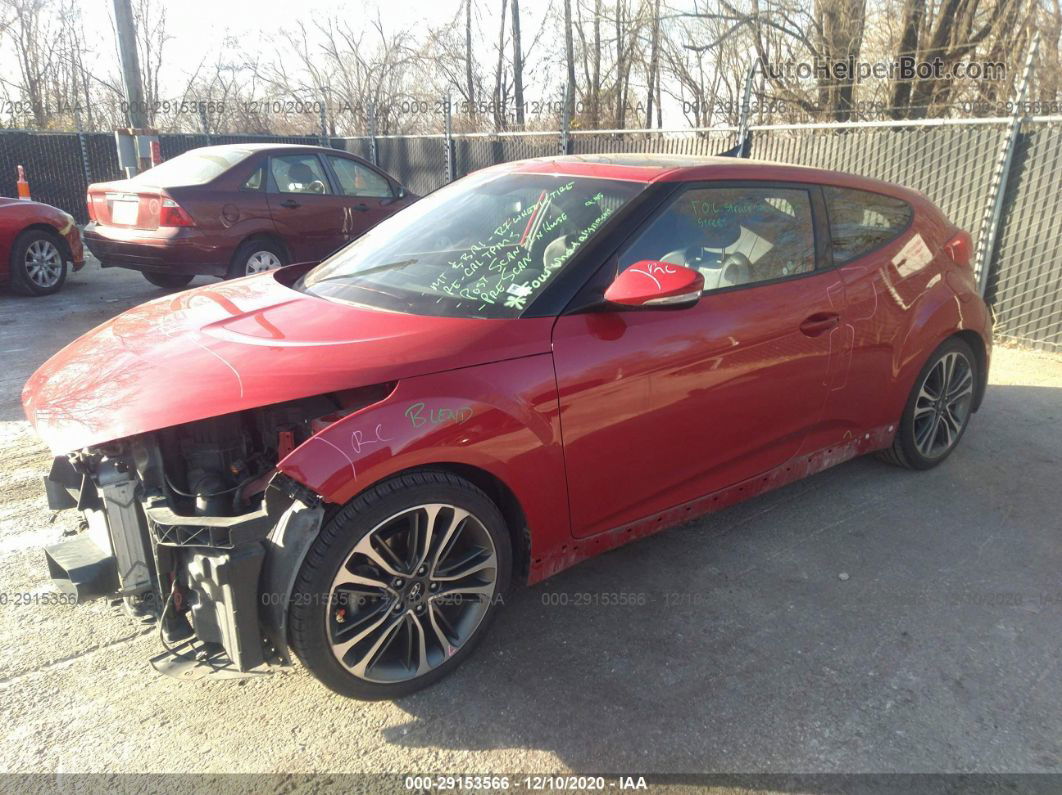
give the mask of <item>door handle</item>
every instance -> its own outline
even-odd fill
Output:
[[[805,319],[800,325],[801,332],[807,336],[812,337],[818,336],[837,327],[840,321],[839,315],[835,313],[824,313],[814,314]]]
[[[293,209],[300,207],[300,203],[293,199],[288,199],[281,202],[281,206],[286,208]]]
[[[366,212],[370,209],[368,205],[364,203],[362,203],[352,207],[352,209],[361,212]]]

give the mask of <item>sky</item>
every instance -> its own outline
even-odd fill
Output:
[[[379,14],[388,32],[414,28],[421,25],[440,26],[452,20],[462,10],[464,0],[349,0],[295,0],[183,0],[177,4],[163,1],[167,10],[167,31],[173,38],[167,45],[166,60],[173,73],[171,90],[179,91],[185,83],[185,79],[205,57],[209,63],[230,35],[245,43],[281,32],[291,24],[294,11],[305,21],[336,14],[364,17],[366,27]],[[82,7],[87,36],[108,44],[98,48],[110,57],[113,50],[113,5],[111,0],[83,0]],[[480,17],[480,24],[488,30],[496,30],[497,19],[496,0],[479,0],[474,7]],[[521,0],[521,14],[537,21],[550,0]],[[273,49],[263,39],[263,46]]]
[[[422,33],[425,25],[440,27],[463,15],[464,0],[295,0],[183,0],[179,3],[157,0],[166,9],[169,40],[165,50],[161,92],[163,99],[179,99],[196,68],[205,61],[209,66],[231,38],[241,42],[241,49],[253,50],[256,41],[270,57],[276,51],[271,39],[291,26],[295,17],[307,22],[339,13],[355,21],[361,16],[365,29],[379,14],[388,33],[410,30]],[[89,60],[88,66],[99,75],[114,79],[119,75],[113,23],[113,0],[80,0],[88,51],[95,52],[95,62]],[[544,38],[525,61],[525,101],[530,102],[557,101],[562,94],[563,69],[542,59],[547,49],[554,51],[556,43]],[[493,71],[494,49],[499,23],[500,0],[473,0],[481,65],[487,73]],[[524,51],[528,50],[551,5],[550,0],[521,0]],[[665,127],[687,127],[678,107],[665,100]],[[10,47],[0,48],[0,73],[17,70]],[[554,14],[561,4],[554,1]]]

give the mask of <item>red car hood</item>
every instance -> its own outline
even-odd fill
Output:
[[[551,319],[490,319],[426,317],[362,309],[303,294],[280,284],[271,272],[252,277],[198,288],[143,304],[99,326],[58,352],[31,377],[22,393],[25,414],[55,454],[209,417],[313,395],[549,351]]]

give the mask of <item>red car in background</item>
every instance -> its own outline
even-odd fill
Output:
[[[85,265],[81,236],[74,218],[61,210],[46,204],[0,197],[0,284],[8,284],[13,291],[32,296],[42,296],[57,292],[65,282],[68,264],[76,272]]]
[[[50,507],[85,510],[90,532],[48,550],[53,577],[82,596],[116,591],[157,617],[169,640],[217,644],[241,670],[298,656],[313,674],[337,692],[362,698],[394,698],[431,683],[467,659],[514,581],[535,583],[593,555],[872,452],[911,470],[937,466],[955,450],[984,395],[991,351],[991,320],[970,268],[970,237],[916,191],[847,174],[744,160],[612,155],[519,161],[478,172],[429,195],[319,265],[305,264],[159,299],[128,311],[67,346],[39,369],[22,392],[26,415],[57,456],[46,482]]]
[[[103,267],[121,267],[139,270],[151,284],[171,288],[185,286],[196,274],[234,278],[300,261],[320,261],[417,198],[390,176],[354,155],[330,148],[271,144],[238,144],[193,149],[129,179],[89,185],[87,199],[90,222],[84,230],[85,243]]]

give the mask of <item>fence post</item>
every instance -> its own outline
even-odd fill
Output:
[[[745,158],[749,157],[751,143],[750,139],[751,93],[759,62],[755,59],[746,73],[742,95],[742,102],[740,108],[738,128],[738,140],[736,150],[736,156]]]
[[[83,172],[86,180],[86,185],[90,185],[93,182],[87,148],[87,144],[83,130],[80,113],[76,108],[74,114],[77,135],[81,154]]]
[[[569,92],[573,90],[571,86],[566,84],[563,99],[562,125],[560,133],[560,155],[566,155],[570,154],[570,138],[569,133],[571,120],[570,115]]]
[[[210,137],[208,117],[205,103],[199,101],[198,106],[198,113],[201,127],[201,131],[205,138],[207,147],[210,145]]]
[[[1038,31],[1031,41],[1022,75],[1016,90],[1013,114],[1009,125],[1002,138],[994,176],[979,233],[975,266],[979,289],[982,296],[986,293],[992,257],[1006,196],[1006,189],[1013,157],[1024,116],[1023,107],[1032,73],[1034,62],[1040,39]]]
[[[370,153],[370,159],[373,165],[379,166],[378,157],[376,135],[376,117],[375,102],[370,102],[368,108],[369,143]]]
[[[448,183],[454,181],[456,175],[454,151],[454,145],[452,133],[452,124],[451,97],[449,93],[444,97],[444,107],[445,137],[444,137],[446,161],[446,180]]]
[[[319,105],[320,140],[322,146],[326,147],[330,146],[330,138],[328,132],[326,110],[326,101],[322,100]]]

